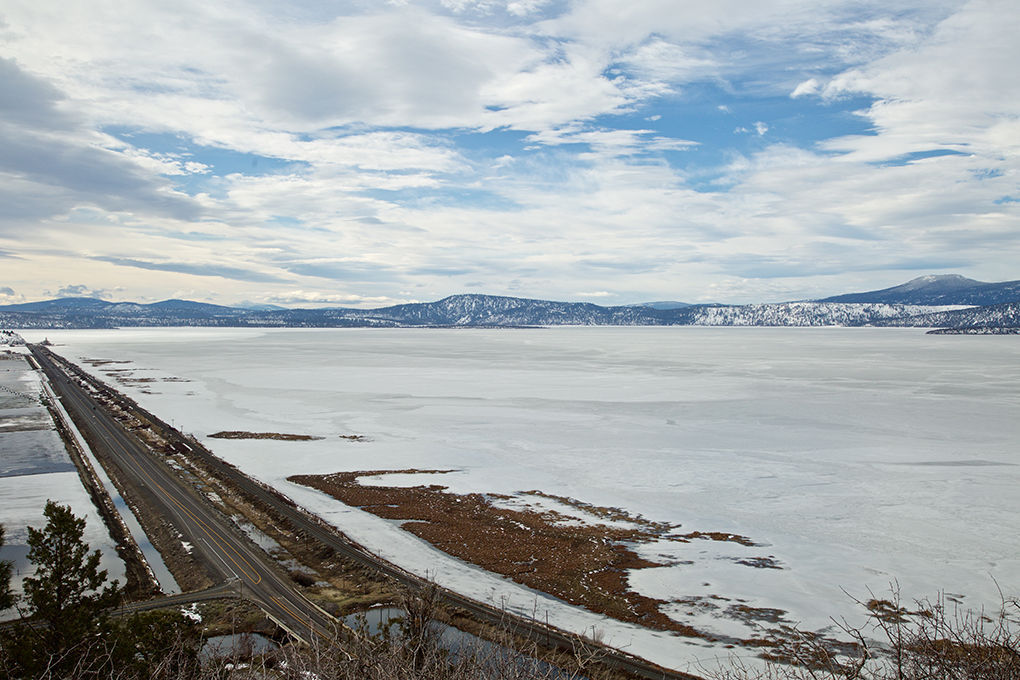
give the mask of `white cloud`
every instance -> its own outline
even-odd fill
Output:
[[[1020,27],[1020,18],[1010,3],[991,0],[971,2],[941,23],[927,39],[911,49],[894,52],[870,64],[844,72],[832,79],[823,92],[830,97],[851,93],[864,93],[878,99],[864,114],[875,126],[876,135],[845,137],[827,142],[824,148],[845,153],[847,159],[866,161],[886,160],[911,153],[943,149],[953,149],[983,157],[994,168],[1020,151],[1020,113],[1016,93],[1020,91],[1020,75],[1014,65],[1020,61],[1020,45],[1015,38]]]
[[[485,14],[494,12],[501,9],[511,15],[518,17],[524,17],[538,12],[544,7],[549,4],[549,0],[441,0],[441,5],[454,12],[461,13],[470,11]]]
[[[168,181],[152,173],[154,164],[166,169],[167,165],[152,158],[125,151],[121,144],[112,145],[109,137],[90,128],[83,114],[66,111],[64,95],[49,82],[24,68],[18,61],[0,58],[0,130],[0,203],[5,207],[0,213],[0,232],[20,229],[38,219],[64,216],[80,208],[95,207],[114,212],[146,211],[153,214],[192,218],[199,216],[199,206],[188,197],[172,189]]]
[[[57,297],[77,297],[102,298],[110,292],[105,289],[94,289],[87,285],[83,284],[72,284],[70,285],[65,285],[52,294]]]
[[[0,287],[0,304],[7,305],[25,303],[25,296],[18,293],[12,288],[8,286]]]
[[[634,71],[638,77],[661,83],[663,91],[669,91],[671,83],[687,82],[717,75],[720,65],[716,59],[704,52],[703,48],[684,46],[666,41],[659,37],[654,37],[627,51],[620,62]]]
[[[158,175],[171,176],[181,176],[197,174],[209,174],[212,169],[209,165],[195,161],[188,160],[180,155],[173,154],[157,153],[142,149],[135,148],[122,143],[111,142],[107,147],[119,151],[123,156],[130,159],[139,167]]]
[[[408,300],[385,297],[368,297],[351,294],[333,294],[316,291],[294,290],[289,290],[282,292],[267,292],[258,296],[256,302],[264,304],[277,304],[285,306],[293,306],[308,305],[321,306],[328,305],[333,306],[337,305],[357,307],[371,307],[401,304]]]
[[[184,1],[171,8],[154,3],[137,3],[130,12],[96,6],[61,8],[39,6],[10,12],[12,24],[21,36],[19,48],[76,100],[91,102],[88,108],[106,124],[133,125],[188,133],[216,145],[236,144],[239,136],[266,140],[272,131],[313,131],[324,127],[359,123],[426,128],[504,126],[539,132],[606,113],[628,110],[643,100],[668,94],[689,80],[722,77],[757,60],[764,69],[768,60],[786,58],[790,50],[737,52],[712,42],[741,31],[755,32],[760,46],[855,26],[856,33],[880,35],[889,43],[898,36],[888,22],[846,22],[841,3],[720,3],[691,12],[657,0],[620,7],[598,0],[574,5],[561,17],[512,31],[437,15],[413,6],[340,16],[325,22],[306,22],[228,6]],[[545,2],[508,3],[491,0],[447,0],[446,5],[457,12],[489,10],[502,6],[527,14],[542,8]],[[626,77],[606,77],[606,69],[614,62],[630,70]],[[45,34],[27,29],[34,24],[48,25]],[[63,54],[58,69],[49,54]]]
[[[793,98],[815,94],[819,92],[821,88],[821,84],[817,78],[811,78],[798,84],[795,89],[791,92],[790,97]]]
[[[505,126],[521,130],[547,130],[576,121],[583,121],[601,114],[622,110],[631,104],[635,93],[627,90],[628,82],[613,82],[602,74],[606,64],[602,55],[591,53],[587,50],[573,50],[557,61],[541,61],[528,68],[511,72],[485,85],[480,94],[496,109],[486,113],[483,119],[489,127]]]
[[[530,135],[527,141],[548,146],[554,146],[568,144],[588,144],[597,154],[627,155],[661,151],[683,151],[699,145],[695,141],[664,137],[651,130],[605,129],[597,130],[578,127],[563,128]]]
[[[58,9],[38,7],[11,13],[12,25],[23,35],[19,49],[76,100],[90,102],[90,110],[107,124],[149,126],[172,131],[184,130],[215,141],[223,129],[314,131],[324,127],[357,124],[426,128],[511,126],[533,130],[617,109],[632,96],[602,76],[605,54],[566,50],[519,35],[460,22],[410,6],[371,13],[348,14],[325,23],[282,21],[262,13],[186,1],[171,8],[139,3],[130,13],[111,7]],[[45,32],[27,30],[34,23],[53,28]],[[64,54],[58,68],[49,54]]]
[[[506,3],[506,8],[509,13],[517,16],[522,17],[537,13],[544,7],[549,4],[550,0],[511,0]]]
[[[889,12],[888,4],[875,1],[848,3],[841,0],[752,2],[745,0],[721,0],[707,4],[679,4],[672,0],[645,0],[622,5],[616,0],[591,0],[572,4],[569,12],[545,25],[550,34],[574,39],[610,52],[639,54],[646,41],[674,50],[674,56],[665,63],[684,66],[688,51],[697,50],[696,66],[726,78],[740,69],[779,73],[785,66],[826,63],[833,59],[862,63],[873,59],[905,41],[916,40],[919,25],[921,33],[960,2],[915,0],[897,3],[895,12]],[[738,39],[739,50],[723,40]],[[861,20],[862,16],[878,16],[877,20]]]
[[[751,127],[743,126],[737,126],[733,131],[734,134],[755,134],[759,136],[764,136],[769,130],[769,126],[765,123],[761,121],[756,121]]]

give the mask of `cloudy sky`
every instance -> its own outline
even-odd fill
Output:
[[[77,294],[143,302],[176,297],[223,303],[372,306],[472,292],[616,304],[653,300],[742,302],[798,299],[891,286],[922,274],[952,272],[990,281],[1020,278],[1020,15],[1015,0],[712,0],[254,0],[109,1],[4,0],[0,14],[0,304]]]

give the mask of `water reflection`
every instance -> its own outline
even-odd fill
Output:
[[[438,621],[433,621],[431,625],[439,634],[439,645],[448,652],[451,661],[456,661],[463,655],[472,655],[484,663],[488,661],[502,664],[508,662],[516,666],[532,670],[545,678],[573,678],[577,680],[588,680],[583,676],[575,675],[501,644],[489,641],[472,634]],[[361,633],[371,635],[387,635],[395,637],[400,635],[405,612],[401,607],[376,607],[344,617],[344,624]]]
[[[233,658],[244,659],[266,652],[278,646],[276,642],[266,636],[256,633],[240,633],[214,636],[205,639],[198,657],[204,662],[216,659],[229,659]]]

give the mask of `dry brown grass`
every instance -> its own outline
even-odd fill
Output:
[[[240,440],[241,439],[269,440],[290,441],[306,441],[321,440],[325,437],[302,434],[294,434],[271,432],[226,431],[222,431],[207,435],[211,438]]]
[[[627,544],[655,539],[673,527],[631,517],[619,509],[598,508],[572,500],[571,505],[614,520],[633,524],[633,528],[596,524],[565,523],[566,517],[556,512],[510,509],[494,506],[489,498],[480,494],[452,494],[440,485],[407,487],[363,486],[358,481],[361,477],[397,473],[446,473],[440,470],[352,471],[330,475],[297,475],[288,480],[321,490],[349,505],[356,506],[386,519],[405,520],[403,528],[454,556],[587,609],[621,620],[691,636],[703,636],[699,631],[674,620],[659,611],[663,601],[644,596],[629,589],[627,571],[660,565],[639,557]],[[533,495],[548,495],[529,491]]]

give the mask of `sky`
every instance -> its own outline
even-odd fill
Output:
[[[472,292],[614,305],[657,300],[740,303],[804,299],[886,287],[929,273],[956,273],[985,281],[1020,280],[1020,10],[1014,0],[712,0],[295,0],[55,1],[5,0],[0,7],[0,305],[74,295],[146,302],[178,297],[225,304],[373,307]]]

